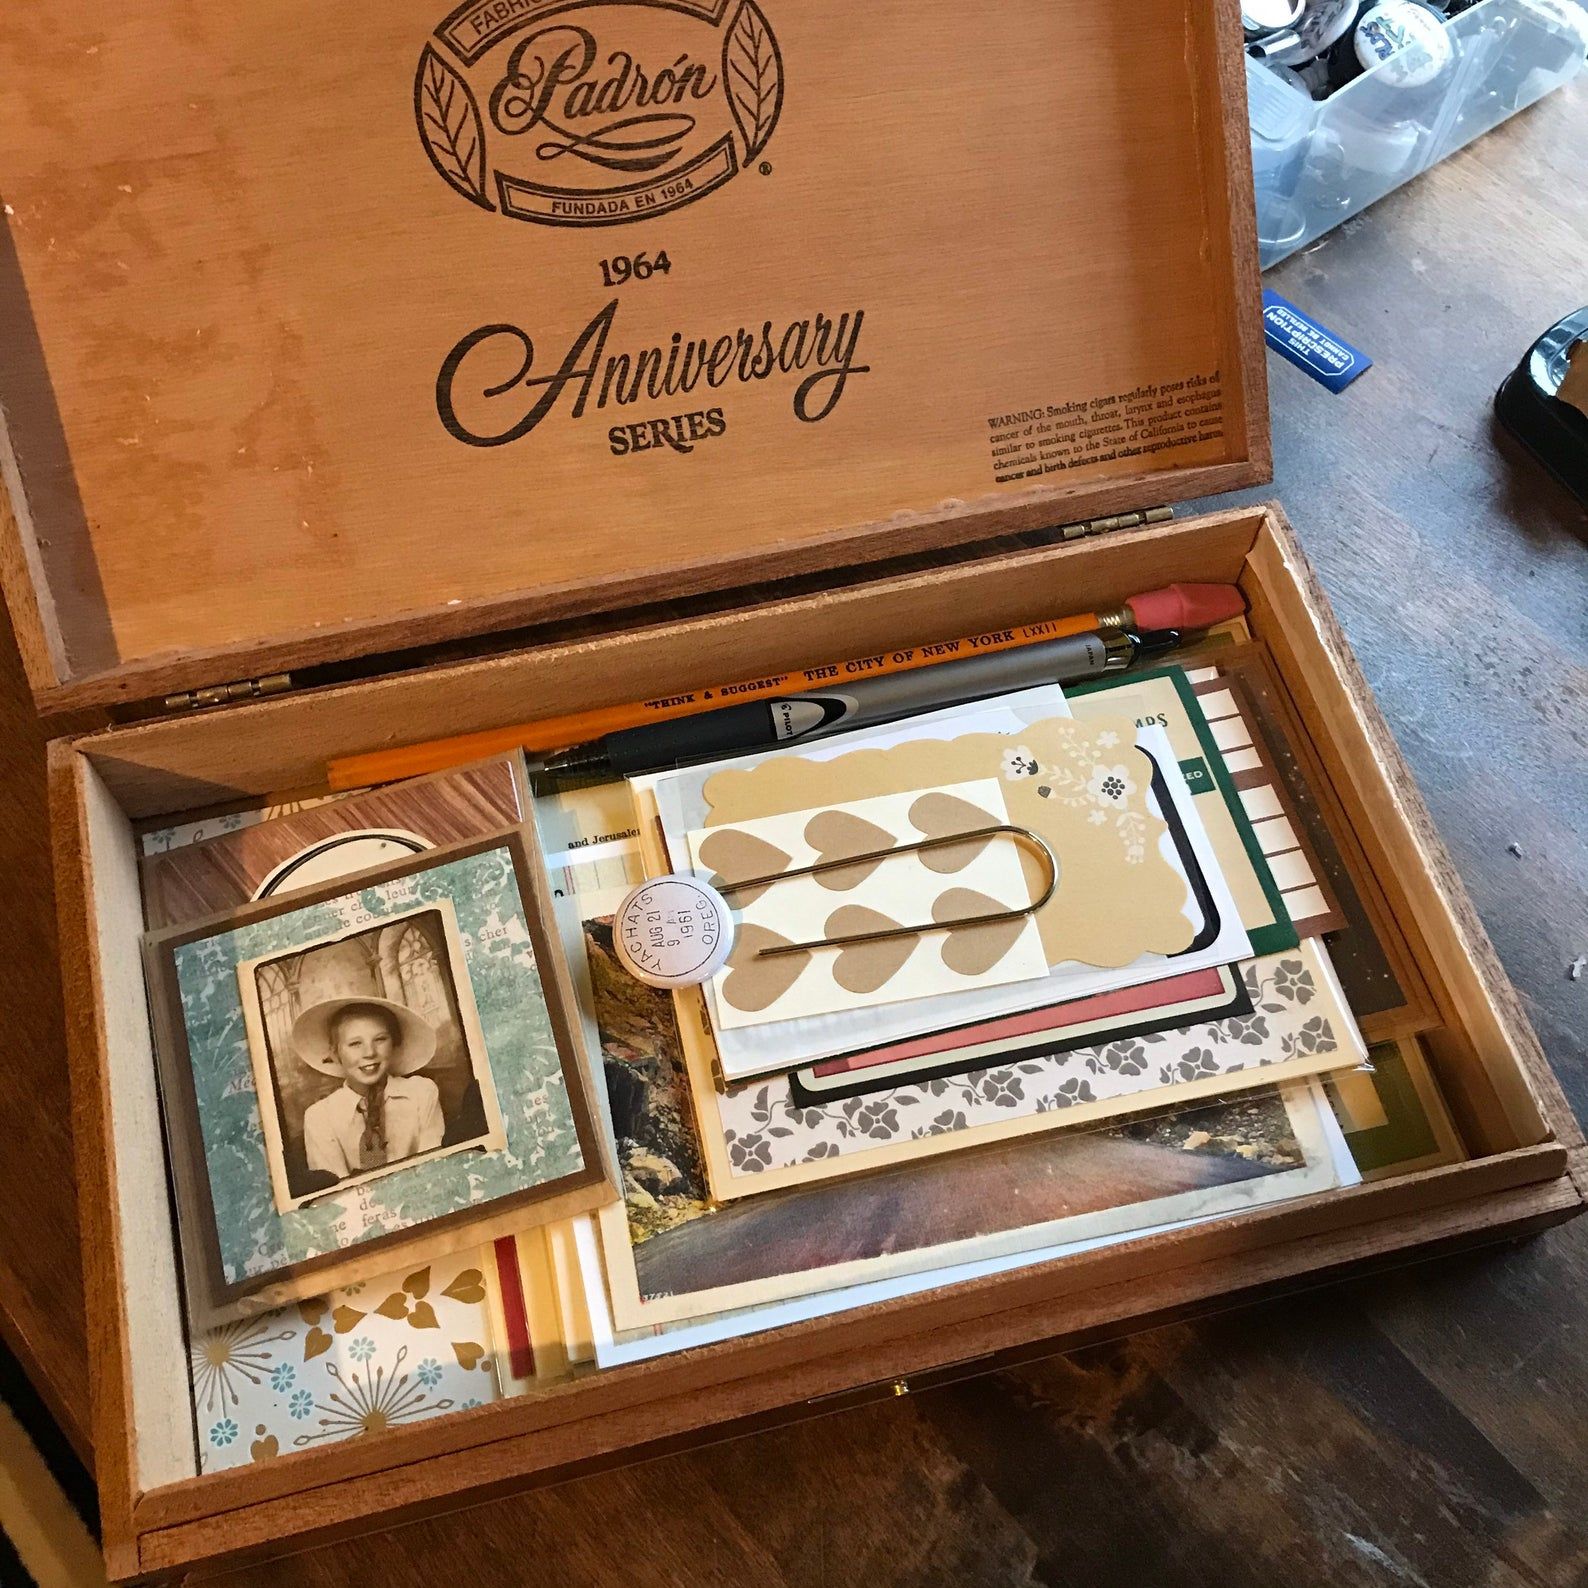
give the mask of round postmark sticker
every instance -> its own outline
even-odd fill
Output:
[[[673,874],[653,879],[636,887],[625,896],[614,917],[612,941],[619,961],[630,974],[645,984],[658,987],[679,987],[704,983],[722,967],[732,946],[734,931],[729,905],[713,886],[693,877]]]

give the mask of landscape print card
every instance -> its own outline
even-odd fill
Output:
[[[1006,1237],[968,1240],[849,1266],[847,1273],[825,1269],[822,1284],[785,1297],[754,1298],[755,1285],[735,1285],[713,1293],[664,1294],[653,1304],[635,1300],[631,1256],[623,1244],[623,1230],[609,1215],[582,1217],[569,1221],[588,1310],[594,1357],[602,1367],[618,1366],[976,1279],[1198,1224],[1361,1180],[1316,1080],[1282,1088],[1298,1139],[1312,1138],[1303,1167],[1268,1172],[1278,1141],[1269,1141],[1261,1126],[1250,1136],[1242,1123],[1163,1117],[1167,1166],[1204,1147],[1257,1173],[1224,1187],[1134,1201],[1127,1187],[1143,1160],[1126,1158],[1104,1173],[1103,1207]],[[886,1186],[888,1175],[781,1196],[750,1205],[758,1216],[785,1204],[789,1211],[814,1192]],[[1090,1177],[1067,1160],[1059,1170],[1066,1183],[1086,1183]],[[631,1328],[615,1322],[620,1306],[643,1320]],[[826,1225],[850,1231],[863,1221],[833,1216]],[[774,1287],[804,1278],[791,1270],[772,1282]],[[711,1248],[738,1250],[729,1240],[705,1245],[708,1261]],[[1055,1147],[1086,1138],[1052,1138]],[[916,1254],[929,1258],[924,1267],[914,1264]],[[714,1302],[729,1310],[700,1310]],[[944,1167],[968,1160],[943,1160]]]
[[[1201,1102],[1148,1121],[1090,1132],[1024,1138],[978,1152],[913,1161],[890,1173],[842,1178],[724,1207],[713,1200],[692,1108],[684,1041],[669,992],[644,986],[625,973],[613,953],[611,917],[623,890],[589,892],[580,899],[595,1016],[623,1182],[623,1201],[598,1213],[618,1328],[636,1328],[807,1293],[839,1283],[931,1266],[956,1242],[979,1252],[1047,1241],[1057,1220],[1075,1237],[1217,1206],[1232,1208],[1335,1183],[1332,1161],[1322,1146],[1318,1102],[1306,1088],[1256,1090],[1248,1097]],[[1148,1218],[1139,1205],[1160,1202]]]

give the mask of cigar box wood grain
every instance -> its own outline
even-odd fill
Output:
[[[5,1063],[0,1066],[0,1111],[29,1125],[8,1133],[3,1155],[3,1175],[9,1184],[40,1188],[39,1200],[25,1219],[15,1205],[0,1225],[0,1338],[24,1369],[78,1454],[86,1461],[91,1454],[82,1273],[72,1170],[72,1121],[61,1031],[64,1018],[56,934],[44,764],[46,737],[26,691],[16,650],[0,626],[0,851],[0,911],[12,950],[0,957],[0,1015],[3,1019]]]
[[[180,1473],[186,1440],[181,1404],[188,1394],[181,1362],[162,1343],[182,1335],[169,1207],[151,1175],[151,1157],[164,1179],[149,1030],[125,981],[134,956],[129,945],[141,935],[141,902],[109,855],[121,846],[123,863],[133,863],[130,828],[112,818],[110,802],[89,767],[62,740],[49,746],[51,824],[54,840],[68,1055],[92,1055],[70,1063],[85,1290],[106,1304],[89,1308],[88,1363],[96,1478],[100,1492],[101,1541],[111,1575],[126,1576],[137,1566],[139,1549],[131,1512],[135,1497],[152,1472]],[[119,1089],[144,1103],[139,1123],[113,1094]],[[101,865],[88,860],[97,839]]]
[[[1362,722],[1372,706],[1295,540],[1276,512],[1244,510],[989,561],[984,590],[974,568],[860,582],[843,600],[881,638],[894,592],[908,604],[935,582],[955,582],[962,623],[967,597],[980,627],[1013,622],[1033,583],[1053,584],[1056,569],[1084,568],[1098,595],[1117,601],[1140,574],[1145,547],[1207,548],[1209,561],[1189,568],[1200,578],[1241,578],[1252,602],[1254,630],[1269,642],[1338,793],[1399,871],[1388,899],[1451,1021],[1451,1047],[1433,1056],[1483,1119],[1487,1155],[1459,1166],[1335,1193],[1047,1265],[602,1375],[551,1395],[521,1399],[370,1441],[305,1453],[273,1465],[198,1478],[182,1475],[181,1441],[140,1418],[139,1354],[122,1349],[127,1381],[106,1391],[134,1408],[124,1432],[139,1563],[172,1565],[240,1547],[251,1526],[280,1542],[290,1513],[308,1527],[358,1526],[378,1498],[401,1493],[419,1508],[556,1474],[576,1450],[608,1460],[628,1446],[673,1440],[723,1419],[772,1415],[771,1386],[839,1395],[882,1374],[918,1371],[1068,1333],[1064,1308],[1076,1294],[1106,1296],[1128,1327],[1141,1285],[1240,1290],[1248,1273],[1274,1262],[1299,1274],[1327,1249],[1344,1262],[1411,1249],[1441,1231],[1492,1232],[1580,1206],[1582,1193],[1567,1171],[1568,1144],[1580,1139],[1557,1091],[1528,1069],[1529,1038],[1497,1002],[1481,968],[1482,932],[1441,858],[1401,764]],[[653,623],[570,648],[551,647],[176,720],[94,733],[57,753],[59,797],[87,811],[88,849],[63,855],[92,881],[99,932],[136,902],[136,869],[114,788],[119,784],[152,808],[188,797],[196,785],[181,752],[211,761],[206,730],[223,734],[235,784],[279,785],[328,702],[354,704],[379,688],[400,689],[439,714],[445,701],[472,699],[476,677],[510,665],[515,688],[534,698],[548,673],[597,674],[597,690],[621,693],[634,670],[653,681],[692,663],[701,632],[715,636],[719,664],[752,638],[740,619],[718,614],[704,625]],[[109,1063],[111,1136],[139,1140],[155,1128],[154,1106],[137,1063],[133,1027],[144,1020],[142,993],[119,1006],[100,992],[105,1051],[78,1042],[73,1059],[91,1096]],[[779,612],[789,658],[803,653],[807,620],[826,636],[824,600],[815,596]],[[175,1283],[141,1274],[140,1318],[160,1316],[174,1327]],[[127,1207],[87,1214],[86,1236],[113,1250]],[[129,1179],[146,1187],[156,1178],[146,1163],[133,1175],[118,1157],[115,1177],[126,1203]],[[148,1555],[153,1528],[169,1534],[164,1554]],[[1462,1081],[1467,1072],[1488,1077],[1488,1088]],[[68,914],[62,936],[82,931]],[[248,731],[264,715],[271,732]]]
[[[853,1395],[891,1395],[893,1386],[964,1363],[983,1371],[1033,1355],[1047,1354],[1238,1298],[1254,1297],[1393,1260],[1394,1238],[1369,1228],[1314,1237],[1256,1256],[1241,1247],[1236,1288],[1215,1265],[1125,1278],[988,1319],[948,1319],[940,1328],[881,1343],[861,1337],[840,1354],[808,1361],[773,1353],[766,1369],[702,1395],[697,1389],[674,1397],[660,1392],[589,1430],[563,1423],[479,1447],[395,1463],[355,1476],[348,1490],[364,1498],[351,1510],[322,1485],[306,1484],[291,1492],[265,1483],[233,1486],[197,1513],[160,1491],[144,1496],[138,1507],[139,1527],[165,1536],[150,1564],[173,1565],[211,1553],[222,1524],[234,1544],[242,1528],[255,1544],[275,1538],[318,1499],[318,1525],[354,1522],[371,1507],[386,1512],[400,1501],[437,1502],[464,1483],[494,1485],[559,1476],[572,1461],[608,1461],[629,1446],[647,1446],[721,1423],[820,1412]],[[1501,1193],[1511,1229],[1525,1233],[1572,1215],[1571,1190],[1555,1185]],[[1473,1202],[1429,1219],[1416,1237],[1434,1252],[1492,1236],[1492,1224]],[[183,1539],[196,1546],[191,1555],[175,1555]]]
[[[1107,309],[1150,301],[1195,324],[1183,336],[1221,361],[1227,456],[988,503],[941,488],[939,436],[898,425],[859,459],[843,452],[790,538],[741,536],[732,491],[711,498],[701,541],[667,543],[644,568],[621,568],[622,545],[585,560],[576,537],[525,536],[512,489],[465,589],[408,554],[419,530],[446,558],[470,540],[388,473],[378,514],[323,467],[307,474],[329,405],[303,395],[326,371],[295,363],[278,259],[248,301],[241,362],[207,334],[267,185],[232,184],[231,205],[193,228],[147,224],[184,213],[183,185],[212,186],[228,155],[215,129],[280,88],[280,51],[258,51],[185,121],[168,87],[204,82],[270,18],[292,23],[294,0],[245,9],[233,37],[198,26],[183,0],[118,13],[100,0],[71,15],[31,0],[0,23],[0,53],[20,91],[0,108],[0,126],[28,169],[0,167],[0,189],[16,210],[0,263],[8,488],[29,521],[0,521],[0,562],[32,682],[47,705],[140,701],[164,689],[492,630],[524,620],[713,588],[709,602],[566,622],[483,660],[426,664],[273,701],[94,734],[53,752],[52,783],[91,1340],[88,1361],[110,1565],[117,1576],[209,1568],[235,1551],[275,1553],[774,1420],[890,1393],[893,1377],[982,1368],[1351,1270],[1525,1231],[1573,1215],[1585,1197],[1582,1139],[1531,1038],[1312,576],[1280,520],[1257,504],[1233,505],[1175,526],[1053,547],[1038,533],[1059,518],[1148,505],[1256,475],[1268,460],[1248,202],[1234,11],[1161,2],[1157,22],[1185,40],[1194,91],[1130,101],[1131,135],[1092,146],[1116,153],[1117,192],[1082,215],[1139,244],[1169,214],[1196,265],[1093,263],[1109,283],[1084,345],[1139,322]],[[991,1282],[635,1368],[550,1394],[231,1474],[193,1479],[172,1256],[141,989],[128,953],[139,913],[130,821],[312,781],[329,755],[733,677],[1090,606],[1172,579],[1240,579],[1338,797],[1358,821],[1394,913],[1451,1027],[1432,1051],[1482,1155],[1473,1162]],[[19,249],[31,253],[65,404],[36,379],[43,354],[18,320]],[[1002,531],[1039,541],[858,576],[828,565],[916,552]],[[878,458],[915,472],[870,522],[840,511]],[[112,114],[117,157],[69,175],[98,118],[137,97],[183,124]],[[761,203],[751,174],[686,212],[687,230],[718,239],[712,208]],[[146,394],[175,398],[184,441],[121,424]],[[1068,80],[1077,51],[1028,50],[1017,85]],[[1354,454],[1314,480],[1316,493],[1363,472],[1387,423],[1381,411]],[[130,245],[136,282],[180,278],[186,293],[139,299],[109,274]],[[420,159],[428,199],[477,226],[505,226],[450,195]],[[345,56],[325,51],[294,81],[346,90]],[[169,468],[242,440],[242,461],[180,480]],[[85,333],[55,312],[87,279],[99,319]],[[1066,305],[1085,297],[1053,271],[1019,288]],[[320,507],[352,504],[340,550],[321,532]],[[322,251],[295,211],[286,224],[300,266]],[[266,393],[255,430],[238,434],[236,392]],[[400,7],[372,22],[370,65],[400,26]],[[498,268],[524,246],[509,230],[484,246]],[[95,27],[131,45],[131,55],[83,47]],[[246,132],[247,147],[280,154],[279,127]],[[1148,370],[1163,349],[1132,345],[1120,368]],[[1393,587],[1400,551],[1364,542]],[[385,127],[354,151],[341,177],[363,170]],[[354,188],[346,235],[356,240],[369,194]],[[1201,223],[1185,197],[1152,195],[1203,184]],[[1073,183],[1083,202],[1102,192],[1095,168]],[[917,319],[941,333],[947,313],[935,302]],[[49,39],[42,68],[11,59]],[[215,273],[182,270],[214,244]],[[751,577],[786,584],[749,593],[726,588]],[[47,239],[66,268],[38,274]],[[614,525],[648,519],[626,496]],[[985,109],[951,88],[948,112]],[[926,23],[920,49],[941,49],[941,31]],[[412,516],[388,534],[392,499]],[[418,567],[422,600],[398,588]],[[261,573],[262,523],[274,561]],[[400,452],[401,424],[379,439]]]
[[[655,599],[660,588],[678,596],[820,571],[871,554],[861,548],[885,544],[887,557],[1046,529],[1070,512],[1087,519],[1130,510],[1142,501],[1139,485],[1089,489],[1072,500],[1043,502],[1031,507],[955,513],[956,533],[945,539],[928,519],[918,526],[898,518],[864,525],[830,543],[803,546],[749,562],[678,565],[589,589],[581,582],[490,602],[469,600],[437,613],[404,614],[391,620],[362,622],[352,643],[347,629],[317,629],[260,644],[214,646],[184,651],[181,656],[125,665],[38,692],[37,705],[46,715],[125,705],[144,707],[166,695],[239,676],[254,677],[345,662],[351,643],[371,653],[420,651],[449,641],[575,614],[623,610]],[[1158,498],[1177,501],[1225,491],[1254,477],[1244,465],[1238,469],[1193,469],[1155,490]]]
[[[521,1588],[597,1588],[628,1579],[667,1588],[848,1588],[869,1582],[997,1588],[1057,1583],[1087,1588],[1153,1583],[1185,1588],[1267,1588],[1286,1580],[1374,1588],[1401,1580],[1530,1588],[1576,1582],[1586,1561],[1578,1429],[1570,1414],[1588,1388],[1580,1350],[1558,1307],[1588,1272],[1588,1226],[1581,1222],[1526,1245],[1455,1256],[1229,1312],[1002,1368],[998,1373],[898,1398],[879,1386],[869,1403],[829,1403],[829,1415],[728,1445],[696,1450],[394,1531],[225,1574],[227,1588],[340,1588],[353,1579],[424,1583],[437,1565],[487,1578],[511,1565]],[[1500,1365],[1527,1358],[1522,1375],[1494,1371]]]
[[[36,681],[62,672],[65,662],[53,637],[59,632],[52,610],[46,612],[46,582],[35,542],[22,533],[12,507],[12,492],[0,457],[0,481],[6,488],[0,492],[0,589],[4,590],[16,649],[27,679]],[[5,336],[6,345],[12,345],[8,332],[14,331],[14,314],[0,307],[0,336]]]
[[[966,541],[1247,484],[1267,474],[1266,403],[1256,281],[1237,23],[1232,7],[1146,0],[1133,13],[1006,0],[997,31],[1020,49],[970,50],[958,0],[859,8],[821,0],[749,18],[769,36],[767,126],[745,133],[726,56],[742,14],[723,3],[583,8],[593,59],[560,115],[595,87],[595,35],[659,73],[676,56],[701,64],[687,138],[726,134],[733,179],[610,235],[612,253],[668,253],[671,271],[604,291],[588,227],[514,220],[506,197],[433,169],[423,67],[468,111],[493,173],[554,158],[499,109],[521,13],[474,59],[416,4],[383,9],[333,45],[311,0],[257,0],[221,33],[200,26],[195,0],[161,0],[135,16],[105,0],[69,7],[28,0],[0,21],[0,72],[25,88],[0,105],[8,243],[0,258],[9,358],[0,370],[5,468],[16,510],[1,568],[42,592],[20,606],[29,674],[49,707],[133,698],[581,612]],[[722,436],[619,453],[608,429],[712,402],[727,416]],[[1062,410],[1064,458],[1017,433]],[[557,167],[576,186],[597,162],[588,143]],[[1134,49],[1136,29],[1183,40],[1176,51]],[[279,51],[282,36],[321,38],[306,61]],[[698,345],[691,383],[670,359]],[[1119,418],[1089,447],[1103,403]]]
[[[1332,1232],[1350,1236],[1352,1253],[1395,1250],[1397,1242],[1422,1239],[1429,1210],[1466,1204],[1465,1229],[1479,1198],[1499,1197],[1559,1180],[1564,1170],[1565,1150],[1552,1145],[1489,1159],[1458,1178],[1446,1170],[1224,1220],[1204,1229],[1173,1232],[1056,1265],[1046,1265],[804,1323],[719,1347],[607,1371],[594,1380],[562,1386],[530,1402],[497,1403],[456,1419],[395,1431],[381,1441],[350,1442],[280,1463],[240,1468],[145,1492],[138,1503],[138,1529],[173,1525],[384,1471],[405,1471],[472,1444],[481,1471],[524,1460],[533,1472],[558,1465],[556,1437],[618,1448],[638,1427],[659,1438],[733,1416],[749,1385],[794,1384],[799,1374],[820,1376],[820,1386],[787,1398],[837,1394],[885,1377],[931,1369],[1039,1339],[1065,1339],[1077,1296],[1129,1319],[1132,1288],[1152,1280],[1205,1288],[1231,1272],[1243,1274],[1246,1256],[1278,1247],[1297,1247]],[[1558,1185],[1548,1206],[1561,1207]],[[1032,1324],[1043,1306],[1040,1332]]]
[[[963,1360],[984,1371],[1268,1295],[1394,1261],[1394,1241],[1364,1230],[1296,1242],[1263,1255],[1241,1254],[1233,1288],[1230,1273],[1215,1266],[1138,1279],[988,1320],[946,1325],[892,1347],[849,1349],[836,1369],[831,1362],[785,1367],[717,1392],[704,1403],[700,1395],[643,1403],[601,1437],[558,1430],[389,1470],[348,1486],[360,1498],[352,1509],[324,1488],[237,1508],[219,1516],[155,1527],[143,1535],[142,1569],[161,1572],[213,1556],[218,1548],[276,1554],[288,1529],[312,1544],[348,1535],[369,1512],[422,1515],[443,1505],[461,1483],[480,1484],[485,1499],[571,1471],[599,1471],[631,1446],[641,1455],[664,1454],[670,1442],[710,1428],[714,1438],[839,1409],[847,1393],[887,1399],[914,1374],[930,1375],[945,1362]],[[1574,1194],[1555,1185],[1501,1194],[1513,1233],[1532,1233],[1572,1216],[1579,1209]],[[1494,1237],[1489,1217],[1470,1202],[1426,1221],[1419,1238],[1433,1255]]]
[[[739,599],[704,615],[675,618],[656,608],[537,636],[534,645],[467,662],[408,670],[356,684],[316,689],[310,707],[290,695],[239,705],[221,713],[182,714],[121,728],[95,750],[96,764],[125,810],[137,818],[236,799],[238,794],[317,785],[331,757],[494,726],[554,705],[561,712],[649,697],[663,675],[680,691],[958,635],[1007,624],[1043,621],[1059,606],[1105,604],[1118,589],[1198,578],[1235,578],[1263,519],[1260,509],[1229,514],[1197,515],[1136,534],[1013,550],[875,579],[833,573],[782,599],[777,585],[752,604]]]

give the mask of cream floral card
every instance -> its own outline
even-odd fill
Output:
[[[708,985],[715,1021],[724,1029],[1042,977],[1048,969],[1035,919],[1020,912],[1035,901],[1022,866],[1024,839],[987,831],[1010,822],[1000,781],[983,778],[923,792],[893,793],[691,832],[687,839],[692,865],[711,875],[735,908],[736,938],[725,968]],[[1003,920],[940,930],[946,923],[1002,914]],[[924,933],[878,938],[869,934],[924,925]],[[980,833],[964,842],[915,847],[960,833]],[[846,865],[832,863],[891,850],[899,853]],[[799,876],[814,864],[832,868]],[[838,946],[800,948],[837,939]]]
[[[722,1093],[713,1086],[711,1034],[703,1018],[679,1020],[710,1191],[720,1201],[1034,1133],[1360,1065],[1366,1052],[1321,943],[1309,938],[1295,952],[1247,962],[1240,967],[1253,1003],[1253,1014],[1032,1059],[804,1108],[791,1098],[787,1076],[776,1076]]]
[[[200,1471],[208,1473],[259,1461],[494,1401],[499,1397],[484,1275],[490,1252],[473,1248],[406,1273],[394,1274],[199,1333],[190,1342],[189,1357]]]

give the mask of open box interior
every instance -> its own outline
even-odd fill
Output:
[[[51,765],[104,1539],[118,1577],[269,1547],[600,1461],[870,1384],[1136,1320],[1190,1300],[1575,1208],[1566,1150],[1580,1138],[1288,527],[1262,508],[1002,552],[986,542],[1266,479],[1269,447],[1239,23],[1234,5],[1162,0],[1135,7],[1012,0],[983,17],[950,0],[900,7],[675,0],[584,7],[638,53],[724,62],[742,22],[776,32],[776,80],[749,142],[742,105],[716,102],[701,134],[732,150],[731,182],[629,230],[522,224],[442,173],[423,127],[423,75],[463,16],[379,7],[310,55],[280,51],[279,38],[325,34],[311,0],[247,4],[220,29],[193,27],[191,0],[93,3],[56,14],[46,56],[31,17],[0,18],[0,68],[26,91],[0,98],[0,478],[0,570],[31,684],[43,710],[129,706],[292,668],[298,692],[55,742]],[[197,1474],[183,1312],[143,966],[137,823],[320,785],[333,758],[1094,609],[1172,582],[1238,582],[1379,896],[1438,1015],[1424,1043],[1472,1161],[1285,1203],[553,1385],[482,1407],[228,1471]],[[519,322],[551,369],[606,315],[616,356],[739,328],[828,323],[825,386],[841,422],[797,410],[799,367],[723,391],[729,434],[691,452],[620,453],[608,429],[696,404],[616,400],[575,412],[572,387],[513,445],[469,445],[522,415],[530,367],[480,367],[447,426],[437,383],[474,329]],[[498,56],[453,51],[445,70],[483,103],[521,29],[581,7],[482,5]],[[422,649],[582,614],[586,624],[450,663]],[[671,273],[604,289],[597,266],[666,244]],[[304,671],[409,650],[402,670],[319,687]],[[835,374],[836,317],[864,310],[845,376]],[[856,573],[839,565],[930,553],[932,567]],[[688,613],[602,614],[719,591]],[[810,576],[800,594],[743,594],[758,582]],[[498,177],[516,155],[480,122]]]
[[[520,1450],[518,1471],[544,1464],[558,1447],[546,1432],[621,1406],[671,1405],[681,1428],[707,1415],[676,1397],[797,1364],[821,1364],[830,1388],[853,1387],[894,1345],[921,1360],[950,1361],[964,1347],[951,1322],[1004,1346],[1032,1337],[1017,1310],[1036,1301],[1324,1231],[1427,1211],[1564,1174],[1570,1118],[1314,581],[1282,519],[1259,507],[886,578],[861,578],[822,592],[635,628],[187,717],[114,729],[56,747],[53,775],[64,912],[81,911],[90,931],[73,998],[81,1154],[94,1158],[93,1107],[115,1158],[83,1192],[111,1199],[110,1241],[89,1272],[101,1321],[113,1310],[122,1381],[100,1386],[120,1404],[99,1414],[120,1426],[140,1531],[157,1519],[175,1525],[252,1501],[473,1446],[494,1445],[540,1429],[535,1453]],[[333,756],[738,678],[1110,605],[1147,586],[1177,581],[1237,582],[1248,599],[1252,632],[1268,644],[1295,708],[1437,1008],[1441,1028],[1423,1040],[1474,1161],[1231,1218],[654,1361],[596,1372],[521,1398],[256,1467],[197,1478],[184,1359],[168,1347],[184,1330],[139,945],[143,925],[133,822],[319,781]]]

